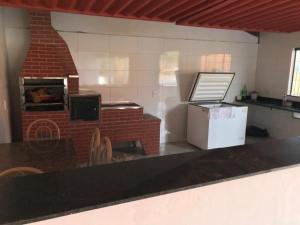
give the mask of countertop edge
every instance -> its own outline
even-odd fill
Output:
[[[292,107],[276,105],[277,104],[268,103],[256,102],[248,100],[236,100],[237,103],[242,104],[247,104],[254,105],[266,108],[275,109],[289,112],[300,113],[300,109]]]
[[[164,191],[133,197],[122,199],[117,201],[113,201],[108,203],[104,203],[97,205],[90,206],[62,212],[58,213],[50,214],[46,216],[37,217],[32,219],[28,219],[16,221],[15,222],[3,223],[1,224],[8,225],[17,225],[38,222],[56,218],[84,212],[96,209],[99,209],[112,206],[140,200],[159,196],[178,192],[192,189],[199,188],[207,186],[226,182],[255,176],[278,171],[288,169],[294,168],[300,165],[300,163],[297,163],[286,166],[279,167],[271,169],[250,173],[223,179],[197,184],[179,188],[172,189]]]

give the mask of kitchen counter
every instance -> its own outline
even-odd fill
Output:
[[[283,106],[282,104],[282,100],[273,98],[262,97],[258,97],[257,101],[254,101],[250,99],[236,101],[239,103],[244,103],[249,104],[256,105],[269,108],[271,109],[275,109],[287,111],[291,112],[300,113],[300,104],[299,102],[291,101],[289,102],[292,102],[292,106]]]
[[[13,223],[22,224],[94,209],[164,194],[241,178],[269,172],[300,165],[300,138],[296,137],[283,140],[272,140],[254,144],[215,150],[191,152],[171,155],[151,157],[143,159],[99,166],[23,177],[0,179],[0,224]]]

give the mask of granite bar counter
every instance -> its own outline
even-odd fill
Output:
[[[185,153],[163,156],[150,157],[143,159],[119,163],[102,165],[94,167],[22,177],[0,179],[0,224],[6,224],[10,223],[19,224],[47,219],[131,201],[174,192],[213,184],[269,172],[300,165],[300,138],[296,137],[283,140],[272,140],[260,143],[230,148]]]

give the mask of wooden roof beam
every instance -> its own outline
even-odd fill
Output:
[[[174,1],[170,1],[166,4],[160,8],[157,9],[148,15],[150,17],[159,17],[164,14],[179,6],[179,7],[189,1],[190,0],[176,0]]]
[[[269,13],[264,14],[261,16],[256,17],[253,19],[243,23],[246,25],[248,25],[250,26],[254,25],[259,22],[269,23],[270,22],[274,22],[274,20],[280,20],[281,17],[289,16],[291,14],[299,14],[299,12],[300,2],[297,3],[299,4],[287,7],[281,7],[276,10],[272,11]]]
[[[141,1],[139,0],[135,0],[134,2],[129,5],[123,10],[122,14],[125,15],[130,15],[134,14],[150,2],[152,0],[145,0]]]
[[[114,1],[115,0],[97,0],[96,2],[91,9],[93,11],[96,13],[102,14],[100,13],[106,13],[106,11]]]
[[[268,7],[263,7],[258,11],[248,15],[247,17],[241,19],[240,22],[242,23],[246,23],[247,21],[254,20],[258,20],[258,21],[262,19],[268,15],[272,14],[274,18],[274,16],[276,12],[282,12],[286,9],[283,7],[287,5],[286,3],[290,1],[291,0],[282,0],[282,1],[274,3],[274,4]],[[230,23],[234,26],[237,22],[238,21],[234,21],[236,22]],[[298,2],[298,6],[299,4],[300,2]],[[288,8],[290,8],[289,6]]]
[[[209,25],[216,24],[225,23],[229,20],[230,20],[236,16],[243,15],[243,13],[249,12],[250,11],[258,7],[258,8],[262,5],[263,5],[272,1],[273,0],[262,0],[258,1],[256,0],[256,1],[248,3],[248,4],[244,6],[240,9],[236,9],[228,13],[227,14],[226,16],[218,17],[208,22],[207,23],[211,24]]]
[[[245,1],[240,1],[236,3],[231,6],[224,8],[226,9],[219,10],[219,11],[214,13],[210,15],[205,16],[205,18],[201,20],[203,24],[205,24],[212,20],[212,19],[220,17],[225,15],[229,12],[235,12],[233,11],[246,5],[247,5],[252,2],[256,1],[258,0],[243,0]]]
[[[274,7],[275,6],[279,6],[286,3],[287,1],[291,1],[289,0],[283,0],[281,1],[276,1],[276,2],[272,4],[268,1],[264,4],[260,5],[259,7],[253,8],[253,9],[243,13],[230,19],[225,22],[220,23],[221,25],[225,23],[228,25],[230,25],[234,26],[234,24],[237,24],[237,21],[241,21],[245,19],[245,18],[256,17],[254,16],[260,12],[265,12],[270,8]],[[239,22],[238,24],[240,24]]]
[[[177,7],[172,10],[165,13],[160,16],[162,18],[167,19],[171,21],[175,21],[174,16],[175,18],[179,16],[183,13],[187,13],[188,12],[195,7],[199,6],[200,5],[207,0],[191,0],[184,4]]]
[[[241,1],[239,0],[226,0],[228,1],[224,1],[212,6],[211,7],[204,10],[192,16],[184,18],[184,19],[176,21],[179,23],[194,23],[194,21],[197,21],[202,18],[205,18],[206,15],[212,14],[217,11],[220,10],[225,7],[237,2],[237,1]]]
[[[187,12],[183,12],[182,14],[175,17],[174,18],[174,19],[176,22],[182,24],[187,23],[183,21],[190,18],[191,18],[198,15],[201,12],[217,5],[222,2],[224,2],[224,0],[210,0],[212,1],[204,2],[198,6],[195,7]]]
[[[113,15],[119,14],[122,10],[123,10],[131,3],[132,3],[133,0],[117,0],[119,1],[115,1],[107,10],[108,14]]]
[[[153,0],[148,4],[146,5],[134,14],[138,17],[147,17],[148,14],[152,13],[152,12],[166,4],[169,0]]]

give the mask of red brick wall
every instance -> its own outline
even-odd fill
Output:
[[[110,108],[104,109],[106,108],[102,109],[101,120],[102,123],[108,123],[112,124],[117,122],[128,121],[139,121],[143,119],[143,108],[133,109],[116,109]]]
[[[77,75],[78,73],[74,63],[68,47],[66,43],[63,39],[55,30],[51,25],[51,17],[50,12],[38,11],[29,11],[30,22],[31,40],[31,44],[29,49],[20,75],[22,76],[37,77],[67,77],[70,75]],[[71,93],[78,93],[78,79],[72,79],[72,81],[68,82]]]
[[[68,80],[68,93],[71,94],[77,94],[79,91],[79,77],[69,77]]]
[[[107,136],[111,139],[112,143],[115,143],[129,141],[134,141],[138,140],[142,142],[144,150],[147,155],[159,153],[160,133],[160,120],[155,118],[145,119],[143,113],[143,109],[103,109],[101,112],[101,121],[86,122],[88,121],[80,122],[70,122],[70,132],[76,151],[78,157],[83,164],[88,160],[90,139],[93,131],[96,127],[100,128],[102,137]]]
[[[69,112],[23,112],[22,119],[24,140],[26,140],[26,130],[30,123],[37,119],[45,118],[47,119],[51,119],[56,122],[61,130],[61,138],[72,138],[77,157],[82,164],[88,161],[90,140],[93,131],[96,127],[100,128],[102,137],[107,136],[110,138],[113,143],[128,141],[134,141],[138,140],[142,142],[146,154],[159,154],[160,120],[152,117],[145,117],[143,113],[143,108],[138,109],[102,109],[101,114],[101,121],[70,121],[69,116]]]
[[[146,154],[149,155],[154,154],[158,154],[160,149],[160,120],[158,119],[145,119],[140,123],[141,129],[142,136],[141,137],[141,141],[143,144],[144,149]]]
[[[55,122],[58,126],[60,131],[60,135],[62,139],[65,138],[70,138],[69,127],[69,112],[65,111],[63,112],[22,112],[22,125],[23,141],[27,141],[26,133],[29,126],[32,123],[38,119],[49,119]]]
[[[138,109],[102,109],[101,133],[102,135],[110,137],[111,141],[114,142],[131,141],[140,140],[142,143],[146,154],[157,154],[159,151],[160,123],[160,119],[150,118],[144,119],[143,108]]]
[[[74,146],[76,153],[77,157],[81,163],[86,163],[88,159],[89,155],[90,147],[90,140],[93,132],[95,128],[100,127],[100,121],[93,121],[89,122],[87,121],[83,121],[81,122],[70,122],[70,132]]]

